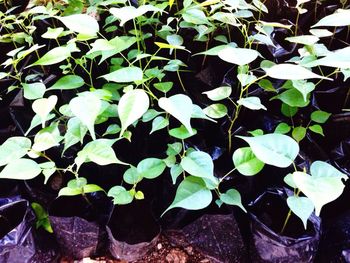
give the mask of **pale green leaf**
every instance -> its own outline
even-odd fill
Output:
[[[252,137],[236,136],[244,140],[248,143],[256,157],[264,163],[276,166],[276,167],[285,168],[292,164],[299,152],[299,146],[297,142],[288,136],[280,134],[268,134],[264,135]]]
[[[86,125],[90,133],[91,137],[95,140],[96,138],[94,126],[95,121],[100,112],[101,106],[101,101],[97,96],[92,93],[85,93],[84,95],[76,97],[71,100],[69,104],[69,107],[73,114],[80,120],[82,124]]]
[[[1,172],[0,175],[0,179],[8,179],[25,180],[29,180],[34,178],[40,174],[41,170],[38,164],[34,161],[30,159],[26,159],[22,158],[23,159],[18,159],[14,160],[7,164]]]
[[[289,207],[295,215],[297,215],[303,222],[306,231],[308,218],[310,217],[314,209],[314,206],[312,202],[309,198],[305,197],[293,196],[289,196],[287,199],[287,203]]]
[[[0,147],[0,166],[1,166],[5,165],[14,160],[19,159],[26,155],[30,149],[31,147],[31,140],[25,137],[19,137],[15,136],[17,137],[11,137],[6,140]]]
[[[193,109],[193,105],[192,100],[187,96],[182,94],[178,94],[172,96],[168,98],[164,97],[160,98],[158,102],[160,108],[161,108],[171,115],[183,124],[191,135],[192,133],[192,128],[190,122]]]
[[[219,87],[209,91],[203,92],[203,94],[206,94],[209,99],[213,101],[217,101],[222,100],[229,97],[231,94],[232,90],[231,86],[223,86]]]
[[[342,193],[345,186],[342,180],[347,180],[348,177],[329,164],[321,161],[317,161],[311,164],[310,171],[311,175],[301,172],[293,172],[293,180],[297,186],[313,203],[315,207],[315,212],[318,217],[322,207],[338,198]]]
[[[253,49],[237,48],[231,47],[229,46],[218,52],[218,56],[223,60],[230,63],[238,65],[245,65],[250,63],[256,59],[259,55],[259,54],[260,53]]]
[[[137,81],[141,81],[143,78],[143,72],[140,68],[136,67],[125,67],[127,68],[122,68],[105,75],[101,76],[102,77],[109,81],[120,83],[125,83]]]
[[[24,93],[24,97],[29,100],[33,100],[37,99],[42,98],[44,94],[46,89],[45,85],[41,82],[37,82],[33,83],[29,83],[31,84],[23,83],[22,84],[22,85]]]
[[[215,103],[217,104],[212,104],[203,109],[204,113],[211,118],[215,119],[224,117],[226,116],[228,111],[227,107],[223,104],[219,103]]]
[[[265,71],[268,76],[274,78],[278,79],[291,80],[297,80],[308,79],[317,78],[331,80],[330,78],[325,77],[318,75],[307,69],[299,65],[285,63],[283,64],[278,64],[273,66],[269,68],[264,68]]]
[[[330,26],[337,27],[346,26],[350,25],[350,10],[348,9],[338,9],[335,13],[324,17],[314,25],[311,27]]]
[[[85,35],[96,35],[99,31],[99,25],[97,21],[94,17],[87,14],[72,14],[74,15],[64,16],[56,16],[55,18],[61,21],[66,27],[72,31]]]
[[[264,163],[257,158],[254,154],[250,147],[245,147],[241,148],[238,148],[233,154],[232,158],[236,169],[242,174],[246,176],[250,176],[254,175],[258,173],[263,169],[264,165]]]
[[[161,175],[164,171],[166,167],[166,165],[163,160],[156,158],[147,158],[143,160],[137,165],[137,171],[140,176],[144,178],[151,179],[153,179]]]
[[[49,114],[54,108],[56,106],[57,102],[58,99],[56,95],[52,95],[48,98],[44,98],[38,99],[33,102],[32,107],[33,111],[40,117],[43,129],[45,127],[45,123]]]
[[[123,134],[127,127],[139,119],[148,110],[149,106],[149,98],[147,94],[144,90],[138,89],[134,89],[136,90],[131,90],[124,94],[121,98],[118,105],[118,112],[121,123],[121,134]]]
[[[267,110],[265,106],[261,104],[260,98],[252,96],[251,97],[243,98],[239,99],[237,102],[238,104],[243,106],[252,110],[261,110],[259,109]]]

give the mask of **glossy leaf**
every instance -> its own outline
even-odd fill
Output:
[[[303,222],[306,231],[308,218],[310,217],[314,209],[314,206],[312,202],[309,198],[305,197],[293,196],[289,196],[287,199],[287,203],[289,207],[295,215],[297,215]]]
[[[62,77],[57,81],[49,88],[46,90],[65,90],[76,89],[84,85],[84,81],[80,76],[74,75],[67,75]]]
[[[27,154],[31,147],[31,140],[25,137],[14,136],[7,139],[0,147],[0,166],[6,165],[10,162],[21,158]]]
[[[237,190],[233,189],[228,189],[227,192],[220,195],[220,200],[224,203],[230,205],[234,205],[238,206],[245,212],[247,212],[243,205],[242,204],[241,200],[241,196],[239,192]]]
[[[137,171],[138,173],[142,178],[153,179],[161,175],[164,171],[166,167],[166,165],[163,160],[156,158],[147,158],[143,160],[137,165]]]
[[[143,78],[143,72],[140,68],[136,67],[125,67],[127,68],[122,68],[105,75],[101,76],[102,77],[109,81],[120,83],[125,83],[137,81],[141,81]]]
[[[73,114],[80,120],[82,124],[86,125],[90,133],[91,137],[95,140],[96,138],[94,126],[96,119],[100,112],[101,106],[102,105],[100,100],[97,96],[92,93],[85,93],[84,95],[76,97],[71,100],[69,104],[69,107]]]
[[[113,203],[116,205],[123,205],[131,203],[133,199],[133,195],[123,187],[121,186],[117,186],[113,187],[109,190],[108,195],[109,196],[113,198]]]
[[[219,101],[224,99],[230,96],[232,91],[232,90],[231,86],[223,86],[219,87],[209,91],[203,92],[203,94],[207,95],[208,98],[213,101]]]
[[[348,9],[338,9],[335,13],[324,17],[314,25],[311,27],[329,26],[338,27],[342,26],[346,26],[350,25],[350,10]]]
[[[241,148],[238,148],[233,154],[232,158],[236,169],[242,174],[246,176],[251,176],[256,174],[260,172],[263,168],[265,164],[256,157],[250,147],[245,147]]]
[[[212,194],[210,190],[206,188],[206,185],[202,178],[191,176],[187,177],[180,183],[176,192],[175,198],[170,206],[164,211],[162,215],[171,209],[176,208],[182,208],[190,210],[197,210],[202,209],[206,207],[211,203],[212,199]]]
[[[40,174],[41,170],[38,164],[34,161],[30,159],[21,158],[21,159],[12,160],[12,161],[7,164],[1,172],[0,175],[0,179],[8,179],[25,180],[29,180],[34,178]]]
[[[228,111],[227,107],[224,104],[218,103],[214,104],[212,104],[203,109],[203,111],[205,114],[211,118],[216,119],[224,117],[227,115]]]
[[[283,64],[278,64],[273,66],[269,68],[264,69],[267,75],[270,77],[278,79],[291,80],[297,80],[310,79],[317,78],[331,80],[330,78],[325,77],[318,75],[307,69],[299,65],[285,63]]]
[[[248,143],[256,157],[263,162],[267,164],[273,165],[277,167],[285,168],[292,164],[294,160],[299,152],[299,147],[298,143],[288,136],[280,134],[268,134],[259,136],[253,137],[236,136],[244,140]]]
[[[37,99],[42,98],[45,92],[46,88],[44,84],[40,82],[38,82],[34,83],[26,84],[28,83],[22,83],[24,93],[24,97],[29,100],[33,100]]]
[[[48,98],[44,98],[38,99],[33,102],[32,107],[33,111],[40,117],[43,129],[45,127],[45,123],[49,114],[53,110],[57,103],[58,98],[57,97],[56,95],[52,95]]]
[[[315,212],[318,217],[322,207],[338,198],[342,193],[345,186],[342,180],[347,180],[348,177],[329,164],[321,161],[316,161],[310,166],[310,171],[311,175],[301,172],[293,172],[293,180],[298,188],[312,201],[315,207]]]
[[[61,21],[66,27],[72,31],[85,35],[96,35],[99,31],[99,25],[95,18],[94,17],[87,14],[72,14],[74,15],[64,16],[56,16],[55,18]]]
[[[71,52],[69,48],[64,46],[60,46],[60,47],[53,48],[53,49],[49,51],[35,62],[30,66],[33,66],[40,65],[44,66],[56,64],[61,62],[71,56]]]
[[[260,98],[252,96],[250,97],[242,98],[237,101],[238,104],[243,106],[252,110],[261,110],[259,109],[267,110],[265,106],[261,104]]]
[[[123,134],[129,126],[140,118],[141,118],[144,113],[148,110],[149,106],[149,98],[146,92],[140,89],[136,89],[127,92],[122,96],[119,102],[118,107],[118,113],[121,123],[121,134]]]
[[[164,97],[160,98],[158,102],[160,108],[161,108],[174,117],[184,125],[189,133],[193,135],[192,128],[190,122],[193,109],[193,105],[192,100],[187,96],[182,94],[178,94],[172,96],[168,98]]]
[[[259,54],[260,53],[253,49],[237,48],[231,47],[229,46],[218,52],[218,56],[223,60],[230,63],[238,65],[245,65],[250,63],[256,59],[259,55]]]

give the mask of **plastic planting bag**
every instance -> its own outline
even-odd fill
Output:
[[[35,217],[29,206],[29,202],[18,197],[11,198],[6,198],[0,199],[0,263],[30,263],[35,254],[35,245],[33,233],[33,227],[32,227]]]
[[[252,262],[258,262],[291,263],[313,262],[317,251],[321,232],[321,222],[320,218],[312,214],[309,219],[306,232],[304,229],[300,219],[292,215],[289,220],[283,234],[280,233],[288,212],[286,201],[287,194],[281,189],[269,189],[257,198],[251,205],[252,214],[250,212],[252,237],[251,252]]]

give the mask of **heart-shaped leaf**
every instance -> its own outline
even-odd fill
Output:
[[[175,198],[170,206],[163,212],[162,216],[169,210],[177,207],[186,209],[191,210],[197,210],[202,209],[206,207],[211,203],[212,199],[212,195],[211,190],[207,189],[206,184],[202,178],[192,176],[188,176],[180,183],[176,192]]]
[[[33,102],[32,107],[33,111],[40,117],[43,129],[45,127],[45,123],[49,114],[54,108],[56,106],[57,102],[58,99],[56,95],[52,95],[48,98],[44,98],[38,99]]]
[[[14,136],[16,137],[11,137],[4,142],[0,147],[0,166],[6,165],[10,162],[25,156],[30,149],[31,147],[31,140],[25,137],[20,137]]]
[[[72,31],[83,34],[84,35],[92,35],[92,36],[96,35],[99,30],[99,25],[95,18],[94,17],[87,14],[72,14],[74,15],[64,16],[56,16],[55,18],[61,21],[66,27]]]
[[[29,180],[37,176],[41,173],[41,169],[38,164],[34,161],[30,159],[26,159],[22,158],[23,159],[17,159],[12,161],[8,164],[5,167],[1,172],[0,175],[0,179],[10,179],[25,180]]]
[[[312,202],[309,198],[305,197],[293,196],[291,196],[287,198],[287,203],[289,207],[295,215],[297,215],[303,222],[305,230],[306,230],[307,226],[307,222],[314,209],[314,206]]]
[[[240,148],[236,150],[233,154],[232,158],[236,169],[242,174],[246,176],[251,176],[256,174],[260,172],[263,168],[264,167],[264,163],[257,158],[254,154],[250,147],[243,147],[245,148]]]
[[[333,201],[339,197],[342,193],[345,186],[341,179],[347,180],[347,176],[336,169],[332,166],[324,162],[320,161],[317,161],[312,164],[310,169],[311,175],[301,172],[293,172],[293,180],[296,185],[313,203],[315,207],[315,211],[317,216],[319,216],[322,207],[328,203]]]
[[[242,204],[241,200],[241,196],[239,192],[237,190],[233,189],[229,189],[226,193],[220,195],[220,200],[224,203],[230,205],[234,205],[238,206],[245,212],[247,212],[243,205]]]
[[[141,118],[144,113],[148,110],[149,106],[149,98],[146,92],[140,89],[134,89],[136,90],[131,90],[125,93],[121,98],[118,105],[118,112],[121,123],[121,130],[120,134],[122,135],[129,125],[130,125],[140,118]]]
[[[285,168],[292,164],[297,155],[299,151],[299,146],[297,142],[288,136],[280,134],[268,134],[264,135],[252,137],[236,136],[244,140],[248,143],[256,157],[263,162],[267,164],[273,165],[277,167]]]
[[[278,79],[291,80],[297,80],[308,79],[317,78],[331,80],[330,78],[325,77],[318,75],[307,69],[299,65],[285,63],[283,64],[278,64],[273,66],[269,68],[264,69],[267,75],[270,77]]]
[[[164,97],[160,98],[158,102],[160,108],[164,109],[165,111],[174,117],[182,123],[190,134],[193,134],[192,128],[190,123],[191,117],[193,110],[193,105],[192,100],[187,96],[182,94],[178,94],[168,98]]]
[[[253,61],[259,56],[259,52],[253,49],[237,48],[229,46],[226,47],[218,52],[218,56],[223,60],[230,63],[238,65],[244,65],[248,64]]]
[[[91,136],[94,140],[96,139],[94,125],[96,119],[100,112],[101,106],[101,102],[99,98],[95,95],[94,94],[89,92],[90,93],[84,93],[84,95],[76,97],[71,100],[69,104],[69,107],[73,114],[80,120],[82,124],[86,125],[89,131]]]

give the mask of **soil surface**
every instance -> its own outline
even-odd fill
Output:
[[[150,251],[142,258],[136,261],[132,261],[132,263],[145,263],[149,262],[156,263],[208,263],[212,262],[209,258],[205,257],[202,253],[190,245],[186,246],[180,246],[172,242],[173,237],[169,237],[173,234],[162,234],[159,239],[156,246]],[[75,260],[67,258],[61,258],[60,263],[111,263],[127,263],[127,261],[118,260],[114,259],[110,256],[103,256],[105,257],[91,258],[85,258],[81,260]]]

